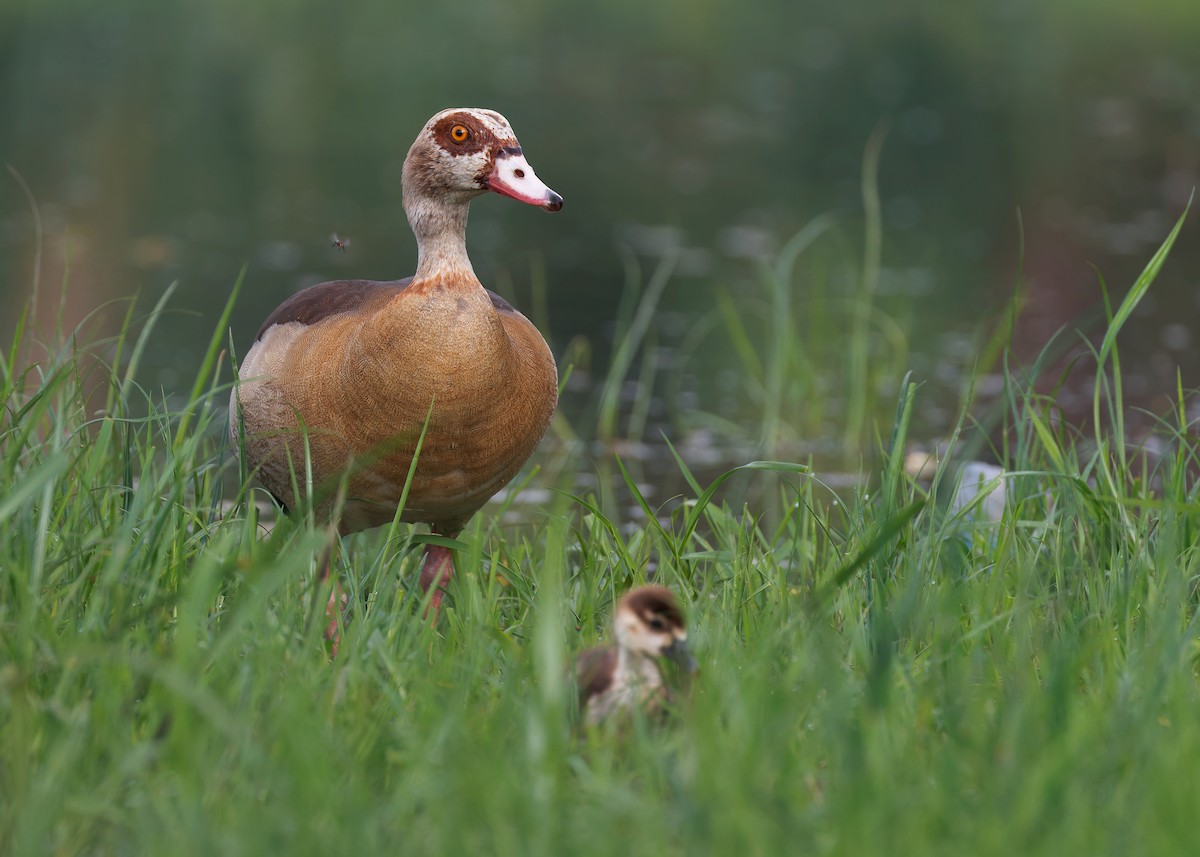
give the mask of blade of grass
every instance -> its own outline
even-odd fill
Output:
[[[210,339],[187,401],[194,404],[200,399],[201,393],[208,382],[222,342],[228,330],[229,322],[248,267],[244,264],[238,275]],[[188,407],[183,410],[172,447],[178,450],[190,426],[193,415],[192,407]]]

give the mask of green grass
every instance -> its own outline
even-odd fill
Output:
[[[1053,419],[1053,405],[1013,379],[1006,393],[1008,508],[1000,522],[946,510],[938,490],[909,481],[899,466],[920,389],[903,382],[891,422],[873,426],[880,453],[849,497],[824,488],[820,473],[786,462],[758,461],[706,485],[676,459],[686,496],[654,509],[627,478],[622,485],[656,522],[632,529],[591,497],[560,491],[523,526],[503,526],[495,506],[476,516],[466,533],[452,605],[434,630],[421,620],[414,535],[407,529],[349,539],[342,561],[353,610],[338,659],[327,661],[314,557],[330,537],[303,519],[265,528],[222,439],[229,375],[216,334],[186,404],[175,409],[137,383],[138,357],[153,331],[153,312],[143,324],[129,319],[116,339],[30,361],[23,333],[3,360],[0,396],[0,854],[78,854],[1143,854],[1191,852],[1200,773],[1197,608],[1200,450],[1179,409],[1162,423],[1167,452],[1137,468],[1117,419],[1088,439]],[[574,736],[564,668],[575,650],[603,636],[614,597],[651,568],[686,601],[702,671],[675,724],[617,735]],[[764,347],[762,390],[785,390],[797,351],[781,341]],[[1112,367],[1129,302],[1119,307],[1096,359]],[[1120,411],[1118,373],[1096,386],[1097,410]],[[789,413],[771,405],[762,449],[772,449]],[[744,504],[732,487],[750,478],[760,499]],[[1139,300],[1162,261],[1158,255],[1128,300]],[[631,366],[626,353],[609,386]]]

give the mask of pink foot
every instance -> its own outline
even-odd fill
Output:
[[[333,542],[324,550],[320,560],[321,571],[320,580],[322,586],[332,580],[333,585],[325,609],[325,615],[328,621],[324,633],[325,640],[330,643],[330,659],[336,658],[340,645],[340,627],[345,621],[348,598],[335,573],[335,559],[338,548],[337,543]]]
[[[447,547],[436,545],[426,545],[424,551],[424,560],[420,576],[420,582],[423,592],[427,593],[434,588],[426,614],[430,621],[436,620],[445,591],[445,587],[454,574],[453,551]]]
[[[336,658],[340,644],[340,626],[345,622],[345,608],[349,599],[336,579],[325,610],[326,617],[332,617],[326,626],[324,634],[326,640],[330,642],[330,659]]]

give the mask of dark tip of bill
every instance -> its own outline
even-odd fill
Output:
[[[552,191],[550,191],[547,201],[544,206],[549,211],[555,212],[560,210],[563,205],[563,198],[558,194]]]

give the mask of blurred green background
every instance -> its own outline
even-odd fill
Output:
[[[233,324],[234,340],[244,351],[265,314],[290,293],[326,278],[400,278],[414,267],[415,248],[400,206],[400,170],[408,145],[429,115],[446,106],[487,106],[507,114],[536,170],[567,202],[555,217],[493,197],[473,205],[468,243],[478,274],[538,321],[560,358],[575,343],[574,358],[604,364],[631,257],[648,273],[664,254],[679,256],[653,331],[683,389],[717,411],[737,406],[738,377],[720,348],[671,362],[670,351],[712,306],[716,287],[736,297],[789,238],[816,216],[832,214],[831,264],[806,267],[793,284],[800,317],[810,297],[850,290],[863,243],[861,160],[873,128],[886,128],[879,175],[884,240],[877,301],[907,339],[907,363],[934,388],[955,389],[972,366],[978,334],[996,322],[1022,271],[1031,297],[1014,339],[1019,354],[1034,355],[1054,330],[1100,305],[1096,267],[1120,295],[1187,203],[1200,166],[1200,5],[1190,0],[848,2],[839,3],[713,0],[578,3],[255,2],[7,0],[0,8],[0,159],[20,173],[36,198],[46,238],[39,276],[47,300],[69,279],[68,327],[111,300],[139,293],[146,308],[176,279],[181,289],[151,346],[149,382],[171,392],[186,385],[240,268],[249,270]],[[1154,407],[1182,364],[1184,386],[1197,385],[1198,226],[1194,219],[1125,337],[1126,385],[1134,402]],[[0,334],[7,341],[35,273],[35,223],[17,180],[0,174]],[[117,324],[125,307],[116,305],[91,323],[99,333]],[[351,240],[345,254],[330,246],[331,232]],[[836,324],[827,336],[838,355]]]

